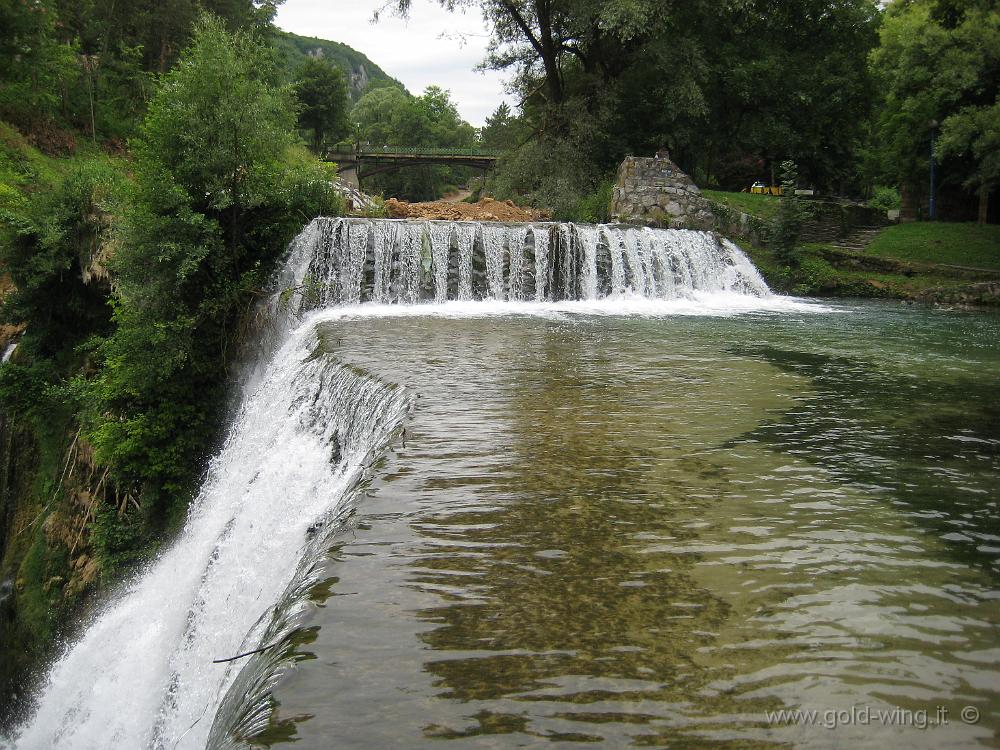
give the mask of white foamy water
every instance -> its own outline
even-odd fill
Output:
[[[241,663],[212,663],[256,647],[270,614],[296,570],[310,525],[336,511],[337,501],[406,410],[405,396],[397,389],[326,358],[309,359],[315,343],[314,327],[306,324],[278,351],[258,388],[244,399],[226,444],[214,461],[178,541],[114,600],[51,670],[40,698],[39,709],[17,738],[16,748],[203,747],[218,704]]]
[[[709,232],[639,228],[615,225],[531,224],[319,218],[310,223],[296,242],[296,256],[308,262],[296,264],[295,288],[308,306],[369,302],[384,304],[444,303],[450,300],[535,301],[595,300],[632,297],[665,301],[692,299],[703,293],[725,293],[762,298],[772,296],[759,272],[736,245]]]

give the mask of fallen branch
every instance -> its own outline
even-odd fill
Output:
[[[263,652],[280,644],[280,641],[277,641],[272,644],[249,651],[231,657],[213,660],[213,663],[220,663],[231,662],[241,658]]]

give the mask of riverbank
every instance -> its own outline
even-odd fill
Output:
[[[930,304],[1000,307],[1000,271],[907,261],[894,258],[883,258],[867,253],[858,253],[820,244],[810,244],[798,248],[798,267],[779,266],[770,250],[746,243],[744,250],[760,270],[773,290],[803,296],[897,299]]]
[[[804,296],[898,299],[931,304],[999,307],[1000,303],[1000,226],[968,223],[925,222],[846,230],[841,237],[820,242],[803,242],[796,250],[797,265],[780,265],[765,244],[768,227],[777,214],[779,200],[770,196],[704,191],[716,208],[722,222],[761,271],[770,286],[777,291]]]

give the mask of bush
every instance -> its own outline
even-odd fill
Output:
[[[609,179],[600,183],[596,190],[580,200],[577,206],[575,220],[586,223],[605,223],[610,221],[610,206],[613,194],[614,182]]]
[[[36,192],[18,214],[8,213],[2,217],[12,230],[12,238],[0,252],[0,259],[9,271],[16,290],[4,303],[3,316],[6,321],[29,324],[24,343],[26,349],[45,356],[53,356],[71,349],[92,331],[106,328],[109,316],[104,293],[97,284],[87,284],[84,280],[100,261],[102,250],[108,239],[108,217],[117,202],[123,181],[120,173],[105,161],[90,161],[75,167],[56,190]]]
[[[901,207],[901,197],[899,192],[896,188],[887,186],[876,186],[873,191],[873,195],[866,204],[871,208],[883,211],[896,210]]]
[[[797,265],[798,259],[795,250],[802,226],[808,216],[809,212],[795,193],[797,182],[797,167],[792,161],[784,161],[780,166],[781,172],[782,192],[778,213],[772,224],[769,239],[769,244],[777,261],[782,264],[792,266]]]
[[[581,201],[598,189],[599,175],[586,159],[580,157],[579,149],[570,142],[554,138],[545,138],[529,142],[502,160],[487,180],[487,191],[499,200],[512,199],[522,204],[551,209],[555,219],[573,220],[577,217]]]

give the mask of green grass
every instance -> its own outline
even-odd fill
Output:
[[[795,268],[782,267],[769,249],[743,244],[743,249],[761,272],[772,289],[779,292],[805,296],[916,299],[933,290],[938,290],[946,296],[952,291],[957,292],[966,289],[971,282],[967,279],[960,278],[937,272],[932,267],[916,272],[898,273],[886,270],[857,269],[840,264],[825,257],[825,246],[816,244],[805,245],[798,248],[799,265]]]
[[[702,193],[708,200],[725,205],[731,208],[767,221],[771,220],[776,216],[781,201],[777,196],[736,192],[730,192],[707,190],[702,190]]]
[[[26,137],[8,123],[0,121],[0,245],[11,241],[16,226],[33,218],[32,200],[34,196],[44,195],[58,188],[70,173],[89,163],[102,163],[114,165],[123,172],[127,167],[127,160],[120,156],[112,156],[88,139],[77,135],[74,153],[61,156],[48,156],[32,146]],[[0,277],[4,273],[0,267]]]
[[[74,168],[84,162],[96,160],[110,163],[121,160],[108,154],[88,139],[80,137],[76,139],[77,147],[71,155],[61,156],[47,156],[34,147],[16,128],[0,120],[0,200],[19,202],[15,195],[22,196],[40,190],[46,190],[59,183]]]
[[[892,226],[880,234],[868,248],[866,253],[874,256],[914,262],[947,264],[990,269],[1000,269],[1000,225],[984,225],[969,223],[917,222]]]

